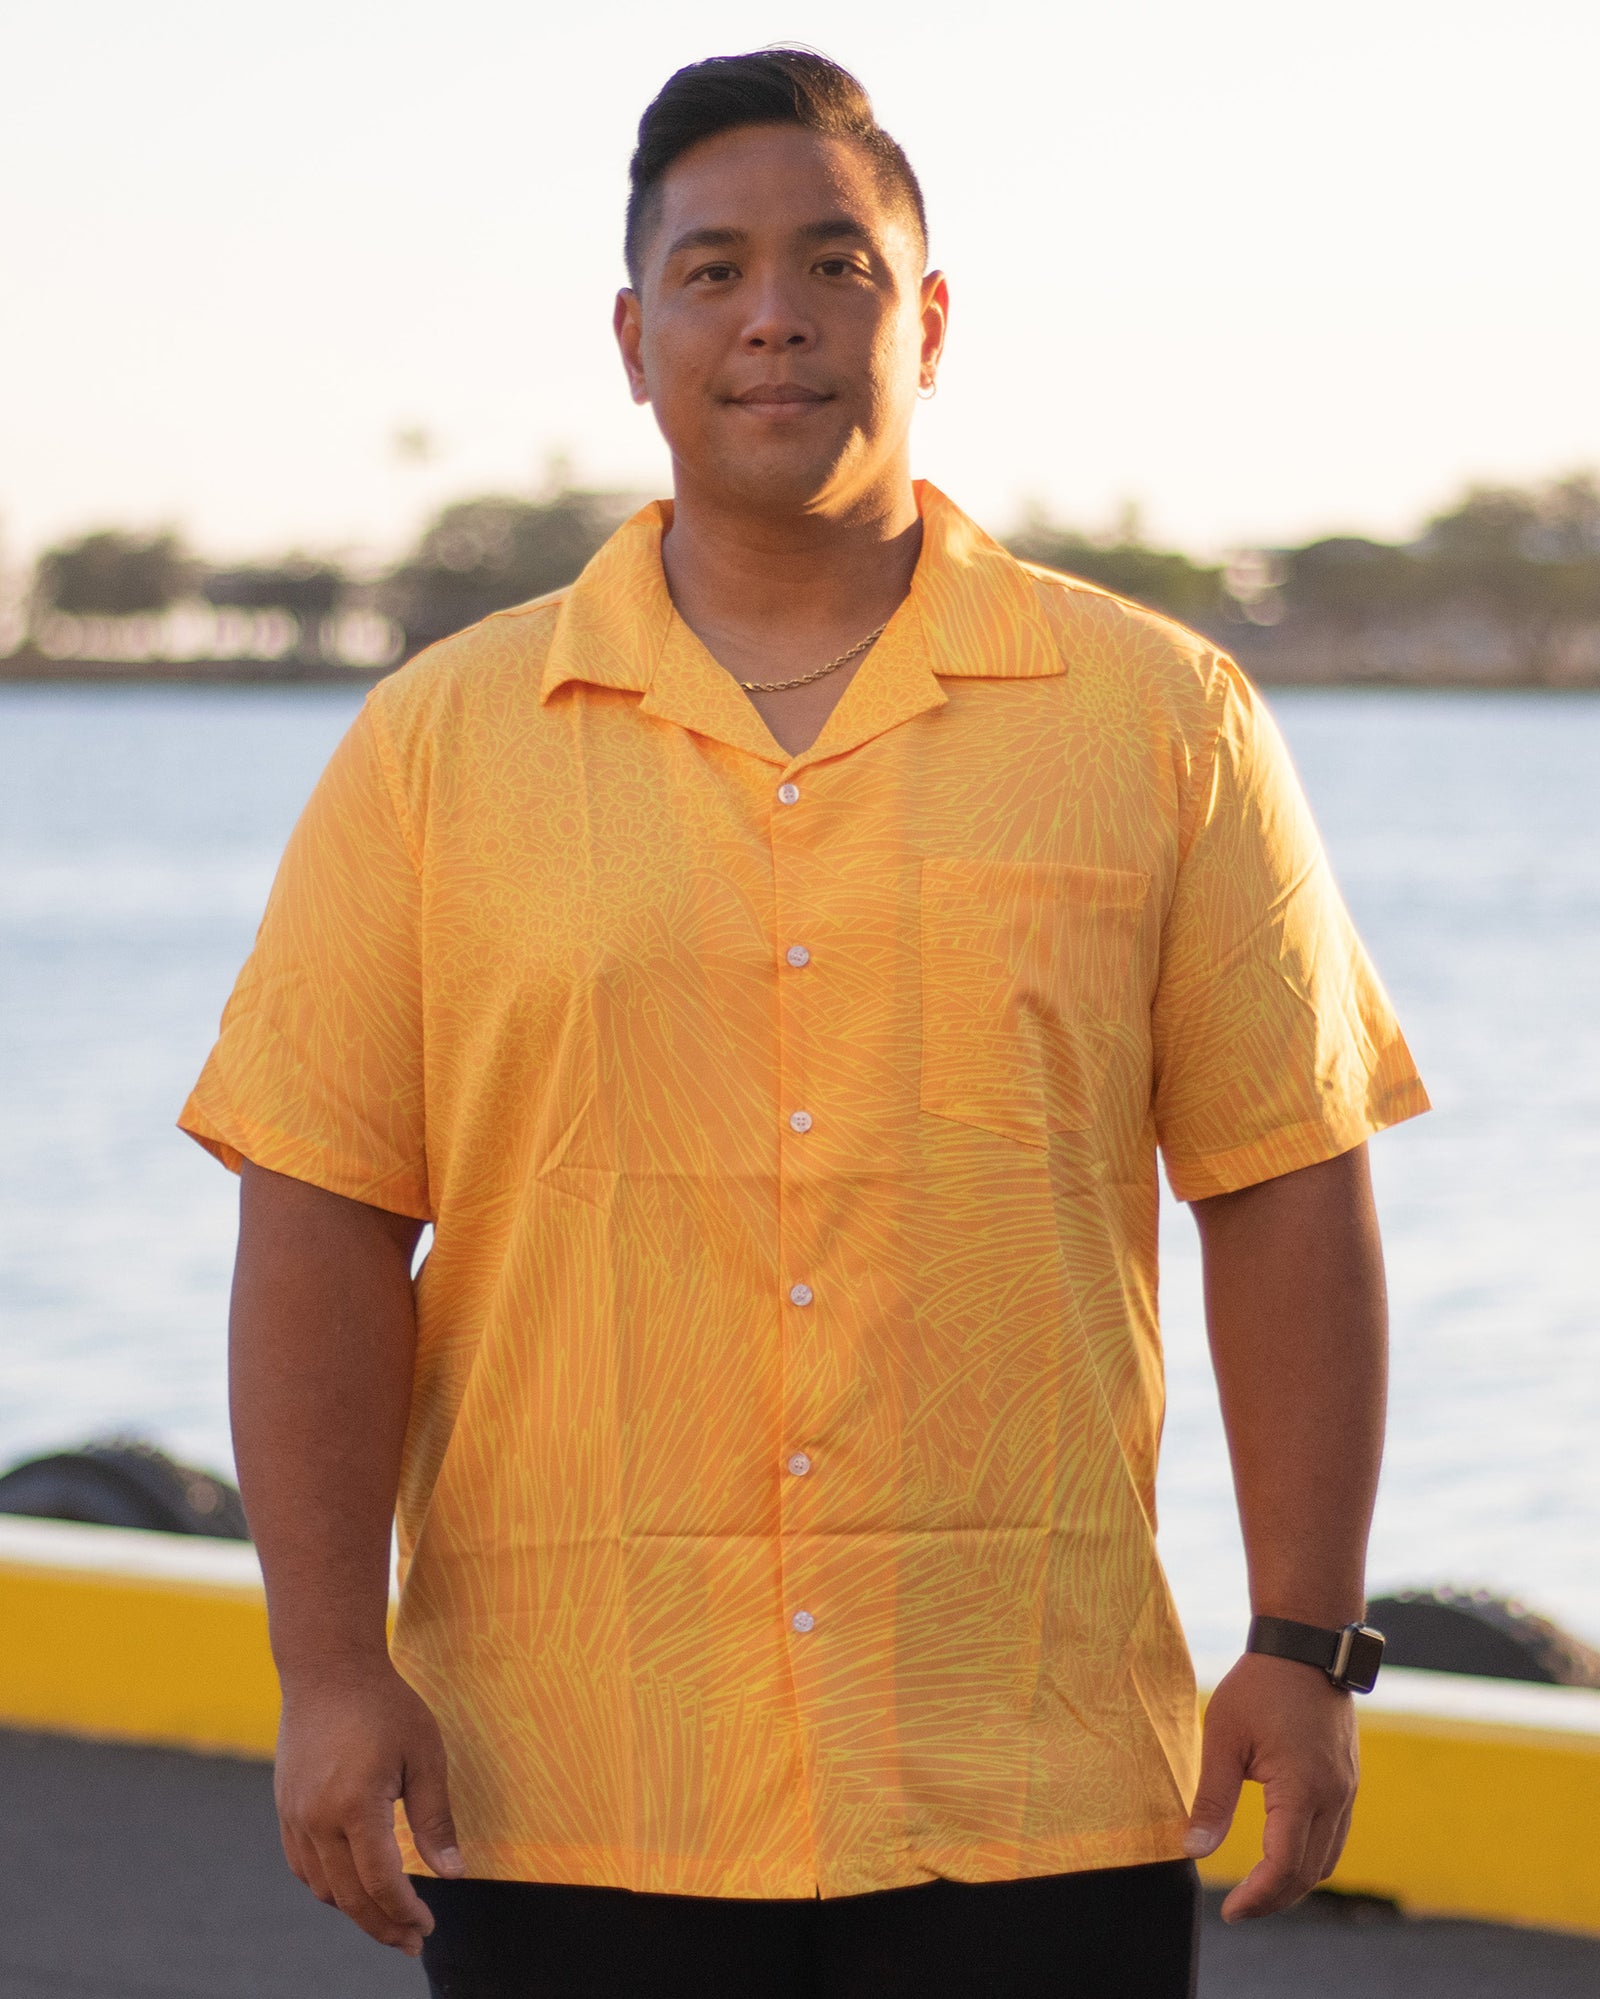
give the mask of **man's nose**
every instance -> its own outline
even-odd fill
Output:
[[[774,283],[763,287],[758,297],[753,300],[743,333],[743,344],[747,351],[805,350],[815,344],[815,326],[788,294],[785,286]]]

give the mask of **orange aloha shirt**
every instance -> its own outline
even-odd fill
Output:
[[[1163,1860],[1178,1855],[1198,1760],[1195,1683],[1155,1546],[1154,1484],[1164,1395],[1157,1318],[1157,1146],[1180,1198],[1210,1196],[1327,1159],[1427,1105],[1389,1006],[1344,912],[1280,738],[1247,680],[1203,639],[1095,588],[1020,564],[924,484],[924,545],[910,592],[810,749],[792,758],[672,608],[658,555],[666,502],[624,525],[571,588],[450,638],[375,687],[301,818],[184,1126],[211,1149],[434,1224],[418,1283],[419,1345],[398,1512],[402,1585],[393,1656],[442,1724],[468,1873],[718,1896],[805,1897]]]

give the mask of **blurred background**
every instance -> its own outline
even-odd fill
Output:
[[[0,20],[0,241],[0,1463],[119,1433],[228,1473],[223,1347],[235,1187],[171,1122],[207,1049],[294,815],[373,676],[485,611],[559,585],[668,472],[649,414],[629,403],[609,335],[632,126],[669,71],[702,55],[800,39],[855,68],[920,172],[955,314],[938,400],[918,413],[917,468],[1020,551],[1167,609],[1227,644],[1266,687],[1438,1108],[1373,1146],[1389,1247],[1396,1351],[1392,1438],[1374,1543],[1374,1584],[1498,1589],[1600,1642],[1600,1379],[1594,1222],[1600,1182],[1600,415],[1592,109],[1600,14],[1580,0],[1531,0],[1513,17],[1477,0],[1353,0],[1337,14],[1252,0],[1103,7],[718,3],[557,10],[500,3],[10,0]],[[1163,1257],[1172,1398],[1162,1490],[1164,1555],[1202,1664],[1237,1648],[1247,1611],[1224,1452],[1205,1363],[1192,1225],[1169,1204]]]

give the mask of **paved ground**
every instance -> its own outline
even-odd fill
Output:
[[[261,1765],[0,1731],[0,1999],[424,1999],[421,1971],[370,1942],[299,1888],[282,1865],[271,1806],[269,1772]],[[1405,1921],[1384,1906],[1324,1897],[1289,1914],[1242,1930],[1206,1924],[1202,1999],[1594,1999],[1600,1994],[1600,1943],[1475,1924]]]

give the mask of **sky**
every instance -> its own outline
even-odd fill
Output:
[[[1343,531],[1406,535],[1470,480],[1525,481],[1600,462],[1600,296],[1594,139],[1600,12],[1593,0],[1347,0],[1337,9],[1263,0],[883,4],[883,0],[609,0],[585,6],[487,0],[0,0],[0,562],[94,526],[171,527],[223,558],[307,550],[375,562],[399,553],[438,504],[481,491],[534,492],[563,457],[581,483],[666,491],[667,462],[651,420],[628,400],[609,335],[628,156],[639,111],[673,68],[707,54],[800,40],[856,69],[921,175],[954,314],[938,399],[918,411],[914,465],[994,529],[1033,506],[1095,532],[1135,504],[1151,537],[1204,554]],[[428,439],[429,456],[396,448],[407,431]]]

